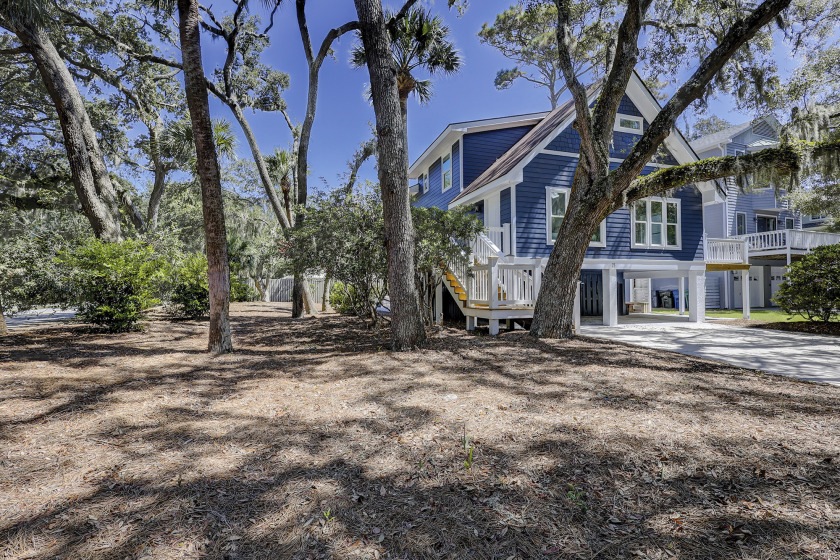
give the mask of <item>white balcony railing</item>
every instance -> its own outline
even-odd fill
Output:
[[[727,239],[711,238],[706,240],[706,261],[713,263],[748,263],[747,245],[746,241],[741,239]]]
[[[815,232],[799,230],[777,230],[737,236],[746,242],[748,251],[755,253],[765,253],[769,251],[809,251],[817,247],[840,243],[840,234],[821,232]]]

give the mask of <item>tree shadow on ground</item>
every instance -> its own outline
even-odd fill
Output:
[[[351,319],[328,315],[304,321],[291,320],[285,307],[253,304],[233,307],[237,353],[212,359],[203,353],[205,325],[153,322],[147,332],[105,337],[50,330],[0,346],[0,553],[10,557],[115,559],[132,558],[833,558],[840,556],[836,527],[840,518],[838,389],[754,373],[694,358],[590,340],[536,342],[517,332],[493,338],[444,329],[424,349],[402,354],[387,352],[387,332],[363,330]]]

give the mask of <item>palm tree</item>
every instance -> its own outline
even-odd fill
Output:
[[[433,75],[447,75],[456,73],[462,65],[462,59],[453,42],[448,39],[450,31],[439,16],[435,16],[419,7],[412,7],[402,18],[398,19],[390,26],[392,51],[397,70],[397,84],[401,113],[405,125],[407,121],[407,99],[413,92],[421,104],[429,103],[432,95],[432,83],[430,79],[418,79],[414,74],[419,67]],[[364,47],[359,41],[351,50],[351,64],[358,68],[364,67],[368,61]],[[385,21],[390,21],[394,14],[386,14]]]
[[[268,172],[273,181],[279,186],[283,194],[285,210],[290,223],[295,223],[292,219],[292,205],[296,202],[295,184],[294,186],[295,169],[297,164],[293,152],[276,148],[272,155],[265,157]]]

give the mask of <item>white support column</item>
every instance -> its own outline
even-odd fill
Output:
[[[689,310],[689,321],[696,323],[704,322],[705,318],[705,270],[698,271],[689,271],[689,289],[691,296]]]
[[[679,301],[678,303],[679,315],[685,315],[685,277],[678,277],[678,295]]]
[[[617,272],[615,268],[602,269],[602,294],[603,312],[602,319],[603,325],[612,327],[618,325],[618,313]]]
[[[476,327],[476,317],[472,316],[466,316],[466,330],[469,331],[474,331]]]
[[[499,334],[500,328],[499,319],[490,319],[489,322],[489,334],[495,336]]]
[[[741,286],[742,296],[743,318],[746,319],[750,319],[750,269],[741,270]]]
[[[492,255],[488,257],[488,264],[490,268],[489,273],[489,281],[488,288],[489,292],[488,296],[489,300],[489,309],[495,309],[499,307],[499,293],[500,289],[499,276],[499,271],[497,266],[498,260],[497,256]]]
[[[541,259],[535,257],[533,267],[533,295],[535,304],[541,288],[542,272]]]
[[[573,317],[574,321],[574,329],[576,334],[580,334],[581,322],[581,288],[582,282],[578,281],[576,284],[576,291],[574,301]]]
[[[435,297],[434,320],[437,325],[441,325],[443,316],[443,282],[446,279],[443,279],[437,283],[435,290]]]

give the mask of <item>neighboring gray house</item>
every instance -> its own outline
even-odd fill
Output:
[[[814,247],[840,242],[840,236],[803,230],[803,220],[798,212],[791,210],[783,192],[777,192],[772,188],[753,184],[742,190],[733,178],[725,181],[726,197],[723,202],[706,206],[704,220],[708,239],[736,238],[745,240],[750,267],[749,274],[749,298],[751,307],[768,307],[773,305],[771,298],[777,290],[788,264]],[[779,122],[772,116],[766,116],[693,140],[690,144],[700,158],[743,155],[778,146]],[[743,271],[727,271],[709,272],[707,276],[707,307],[740,308],[742,300],[742,284],[740,276]],[[806,227],[819,223],[819,218],[806,217]]]

